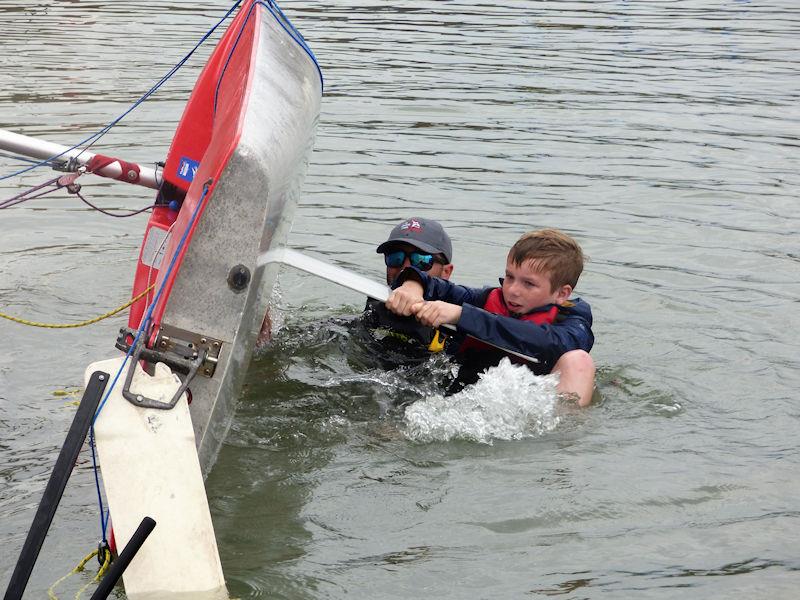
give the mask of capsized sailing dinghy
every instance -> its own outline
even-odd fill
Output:
[[[320,105],[322,79],[311,51],[275,5],[249,1],[243,5],[202,72],[181,119],[164,168],[164,180],[141,247],[133,291],[134,297],[153,285],[153,290],[130,308],[129,329],[121,334],[118,345],[133,352],[121,394],[137,409],[113,413],[127,416],[140,432],[125,443],[147,443],[149,428],[140,424],[164,419],[152,411],[172,408],[180,413],[185,391],[190,393],[189,412],[194,436],[177,437],[165,447],[175,452],[150,470],[130,486],[130,454],[120,449],[119,419],[96,422],[98,450],[104,472],[127,469],[112,490],[111,476],[104,477],[112,517],[121,546],[130,537],[143,513],[169,524],[155,531],[126,576],[126,589],[139,593],[212,591],[224,585],[202,482],[215,459],[228,428],[278,270],[257,268],[258,254],[285,243],[311,148]],[[162,362],[181,373],[182,384],[162,398],[133,385],[135,368],[141,360],[151,364]],[[165,564],[163,557],[181,553],[177,541],[185,558]],[[192,440],[197,446],[197,459],[191,453]]]
[[[321,73],[310,49],[274,3],[245,1],[201,73],[179,124],[163,170],[163,182],[141,246],[132,296],[154,289],[131,307],[128,330],[122,330],[117,346],[132,353],[121,388],[109,397],[109,403],[126,398],[133,410],[113,411],[117,418],[105,421],[101,412],[96,423],[97,442],[111,514],[120,547],[125,544],[143,515],[169,522],[169,528],[157,527],[126,575],[126,589],[142,594],[208,591],[223,582],[202,482],[214,461],[233,418],[234,410],[277,273],[277,267],[257,268],[258,255],[285,243],[313,142],[322,89]],[[133,467],[125,445],[147,444],[154,420],[172,423],[180,417],[162,418],[162,409],[182,412],[187,393],[194,437],[183,435],[164,459],[143,460],[135,486],[129,485]],[[165,396],[152,391],[158,384],[137,387],[133,378],[141,362],[151,365],[162,362],[181,375]],[[131,419],[123,447],[120,452],[120,419]],[[112,490],[106,471],[126,471]],[[198,454],[189,456],[193,440]],[[194,517],[199,507],[206,517]]]
[[[233,408],[246,371],[278,269],[255,269],[258,254],[285,243],[310,153],[319,112],[322,82],[317,64],[299,34],[272,3],[245,2],[201,74],[180,121],[165,164],[162,185],[142,243],[133,290],[134,297],[154,284],[153,290],[131,307],[129,326],[132,332],[140,327],[148,309],[153,309],[136,356],[152,363],[161,361],[180,371],[191,394],[191,413],[203,474],[209,471],[233,416]],[[128,334],[121,343],[129,343],[133,336]]]
[[[128,325],[116,342],[128,357],[95,363],[88,368],[92,380],[112,381],[95,417],[95,433],[111,515],[119,547],[125,546],[142,517],[152,517],[158,524],[124,575],[128,597],[227,597],[202,480],[212,466],[228,428],[277,273],[277,262],[261,268],[258,256],[285,243],[314,138],[322,90],[321,73],[311,50],[272,0],[245,0],[202,71],[179,123],[162,174],[156,172],[143,184],[137,166],[117,159],[95,158],[88,170],[116,178],[160,188],[138,257],[132,297],[143,296],[132,305]],[[45,512],[54,515],[53,503],[43,498],[5,598],[21,598],[44,535],[32,535]],[[8,145],[23,153],[21,136],[8,136]]]

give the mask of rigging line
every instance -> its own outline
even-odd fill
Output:
[[[256,0],[250,7],[246,16],[239,30],[235,41],[227,57],[216,84],[214,96],[214,107],[213,111],[216,115],[219,94],[222,82],[233,55],[240,41],[246,26],[249,21],[256,6],[260,5],[264,7],[284,30],[305,52],[310,57],[316,68],[320,79],[322,89],[324,89],[324,79],[320,67],[314,54],[308,46],[299,31],[295,28],[273,0],[268,0],[265,2],[262,0]],[[277,11],[277,15],[273,10],[273,6]]]
[[[37,327],[53,329],[62,329],[77,328],[93,324],[117,314],[127,308],[146,295],[155,286],[151,285],[145,290],[124,304],[99,316],[75,323],[62,324],[37,322],[15,317],[0,311],[0,317],[19,324]]]
[[[49,180],[43,183],[28,189],[21,193],[6,200],[0,201],[0,209],[4,209],[26,201],[37,198],[57,190],[62,186],[58,186],[35,196],[27,196],[30,194],[51,185],[56,184],[60,178],[60,176]]]
[[[26,157],[1,151],[0,152],[0,157],[12,160],[34,164],[39,164],[40,161]],[[51,166],[59,164],[56,160],[51,163]]]
[[[89,201],[78,191],[73,192],[80,200],[93,209],[107,216],[119,218],[124,218],[134,216],[154,208],[158,205],[150,205],[138,210],[131,210],[130,212],[123,214],[117,213],[113,213],[105,209],[100,208]]]
[[[221,86],[221,84],[233,55],[237,48],[243,34],[244,30],[247,25],[258,2],[254,2],[250,7],[246,16],[238,32],[236,39],[229,52],[216,84],[214,95],[213,114],[216,115],[218,101],[218,97]]]
[[[3,202],[0,206],[0,210],[10,208],[18,205],[28,201],[37,199],[52,193],[60,189],[57,187],[50,190],[46,190],[39,193],[33,196],[20,197],[16,197]]]
[[[204,34],[204,35],[188,53],[175,65],[149,90],[126,111],[94,135],[89,137],[86,141],[92,140],[81,151],[75,158],[93,146],[105,134],[120,121],[152,95],[182,67],[195,52],[213,33],[233,12],[242,0],[236,0],[232,6],[220,20]]]
[[[195,52],[232,13],[243,0],[236,0],[233,5],[219,21],[205,33],[195,46],[150,89],[122,114],[98,131],[60,153],[38,162],[33,165],[4,176],[0,176],[0,181],[21,175],[41,166],[46,165],[62,156],[66,153],[88,144],[80,153],[84,152],[95,143],[113,127],[153,94],[184,65]]]
[[[320,78],[321,88],[324,89],[324,79],[320,67],[314,54],[308,46],[299,31],[295,28],[273,0],[268,0],[265,2],[262,0],[256,0],[250,7],[247,15],[239,30],[237,37],[227,57],[217,82],[214,95],[214,114],[216,114],[219,93],[223,79],[233,55],[239,43],[245,28],[256,6],[260,5],[264,7],[284,30],[306,53],[310,57],[316,68]],[[273,11],[272,6],[277,10],[278,14]]]
[[[314,63],[320,78],[321,88],[324,93],[324,78],[316,56],[311,49],[300,32],[294,26],[278,5],[274,0],[267,0],[269,3],[268,9],[278,22],[287,32],[301,47],[308,55]],[[272,6],[279,12],[277,16],[272,10]],[[259,3],[264,4],[264,2],[259,0]]]
[[[105,511],[103,503],[99,480],[99,475],[97,467],[96,452],[96,445],[94,433],[94,424],[91,424],[89,431],[89,446],[91,450],[91,454],[99,508],[100,516],[100,521],[102,537],[101,541],[105,544],[107,543],[107,521],[104,517],[104,513]]]
[[[31,196],[25,196],[43,186],[27,191],[19,195],[4,201],[0,202],[0,210],[10,208],[31,200],[37,199],[69,186],[59,185],[52,189],[43,191],[38,194]],[[70,191],[70,193],[75,195],[84,203],[94,210],[111,217],[123,218],[137,215],[156,207],[157,205],[149,205],[143,208],[136,210],[131,210],[126,213],[114,213],[95,205],[84,197],[79,191]]]

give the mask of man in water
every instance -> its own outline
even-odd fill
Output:
[[[411,218],[405,220],[393,228],[387,240],[377,247],[376,252],[384,254],[387,285],[391,285],[396,276],[406,267],[413,266],[438,278],[449,279],[453,271],[452,258],[452,244],[448,235],[437,221],[421,218]],[[370,330],[377,333],[376,337],[381,341],[382,350],[393,355],[393,360],[383,362],[388,367],[406,363],[405,357],[413,364],[427,358],[429,352],[437,352],[444,349],[445,336],[432,328],[423,326],[413,317],[400,317],[388,311],[383,303],[374,299],[368,299],[362,319],[363,324]],[[271,340],[271,320],[267,311],[257,341],[257,348],[266,344]]]
[[[377,253],[383,254],[386,267],[386,282],[390,286],[399,273],[408,266],[412,266],[432,276],[447,280],[453,273],[451,240],[440,223],[429,219],[414,217],[405,220],[393,228],[388,238],[375,249]],[[402,355],[414,362],[427,358],[429,352],[438,352],[444,349],[446,337],[438,330],[422,325],[414,317],[401,317],[387,310],[385,304],[373,299],[368,299],[362,322],[369,328],[379,334],[384,350]]]

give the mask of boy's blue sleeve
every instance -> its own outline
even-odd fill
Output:
[[[486,300],[486,296],[492,288],[473,288],[454,284],[446,280],[430,276],[426,273],[414,267],[406,267],[399,275],[391,287],[396,288],[406,281],[411,280],[418,281],[423,287],[423,296],[425,300],[439,300],[458,305],[468,304],[482,306]]]
[[[462,314],[457,326],[459,332],[538,359],[547,372],[551,370],[561,355],[572,350],[581,350],[590,351],[594,342],[594,336],[591,329],[592,321],[591,310],[588,304],[577,298],[574,307],[562,312],[558,321],[551,325],[537,325],[533,323],[490,313],[478,307],[465,304],[462,308]]]

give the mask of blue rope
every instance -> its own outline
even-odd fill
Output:
[[[268,5],[260,0],[258,3],[264,5],[283,28],[301,47],[309,56],[317,69],[320,79],[321,87],[324,92],[324,80],[320,66],[315,55],[306,42],[304,38],[282,11],[275,0],[268,0]],[[273,8],[277,11],[277,15],[273,12]]]
[[[107,518],[104,518],[104,509],[101,491],[100,490],[99,476],[98,472],[95,446],[94,427],[93,423],[90,427],[89,436],[89,444],[91,451],[94,475],[100,514],[100,521],[102,536],[102,542],[107,544]]]
[[[5,152],[0,152],[0,156],[10,159],[31,164],[39,165],[43,161],[40,161],[26,157],[13,154]]]
[[[107,543],[106,535],[109,513],[104,508],[100,486],[94,439],[94,425],[120,377],[138,341],[143,333],[148,327],[152,317],[152,313],[164,290],[167,282],[191,230],[210,187],[211,179],[204,186],[202,194],[193,212],[185,230],[178,244],[159,288],[145,315],[133,341],[130,346],[122,363],[114,377],[94,415],[90,429],[90,442],[91,454],[100,514],[100,520],[102,535],[102,542]],[[135,369],[136,365],[131,366]]]
[[[90,147],[131,112],[152,95],[181,68],[196,51],[233,12],[243,0],[237,0],[220,20],[202,37],[198,43],[149,90],[143,95],[128,109],[110,123],[88,137],[60,153],[38,162],[30,166],[5,176],[0,176],[0,181],[21,175],[36,168],[47,165],[70,151],[87,144],[84,151]]]
[[[320,79],[321,88],[324,90],[324,80],[321,69],[313,52],[309,47],[300,33],[291,23],[273,0],[266,1],[258,0],[251,5],[246,17],[243,22],[235,41],[227,57],[216,85],[214,97],[214,114],[216,114],[220,88],[223,79],[233,55],[240,41],[246,26],[251,17],[254,10],[257,5],[264,6],[276,21],[287,33],[306,53],[310,57],[316,68]],[[278,15],[273,11],[273,7],[277,10]]]

